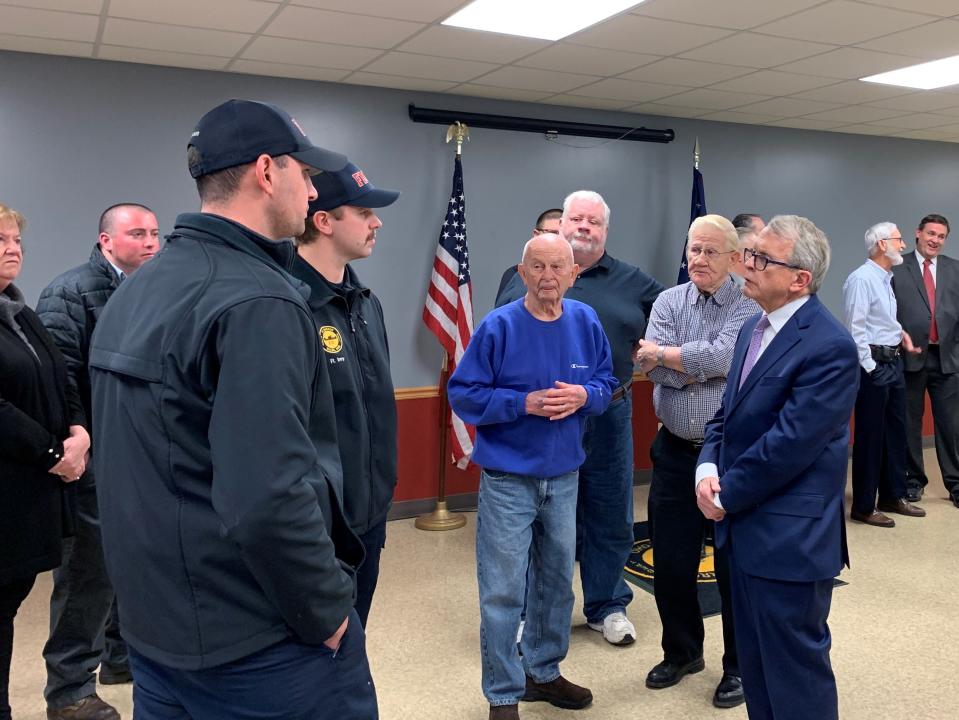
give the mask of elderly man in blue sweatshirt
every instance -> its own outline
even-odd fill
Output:
[[[481,618],[482,688],[490,704],[490,720],[517,720],[519,700],[545,701],[562,708],[582,709],[593,700],[589,690],[571,683],[560,674],[559,665],[567,653],[573,600],[572,577],[574,562],[578,470],[585,456],[581,441],[586,416],[603,413],[618,382],[613,375],[609,343],[595,312],[587,304],[562,298],[579,273],[569,243],[556,234],[540,234],[527,242],[518,272],[527,288],[526,296],[492,311],[479,326],[450,380],[447,393],[453,410],[465,421],[476,425],[477,435],[472,461],[482,467],[477,520],[477,565]],[[526,623],[519,650],[515,638],[526,599]]]

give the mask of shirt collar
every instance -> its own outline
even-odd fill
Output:
[[[868,258],[865,264],[872,270],[882,276],[882,278],[885,282],[889,282],[893,276],[892,270],[887,270],[874,261],[872,258]]]
[[[588,268],[580,271],[580,275],[592,272],[597,269],[601,269],[608,272],[612,267],[615,261],[604,250],[604,253],[596,263]]]
[[[704,300],[707,301],[710,297],[718,305],[722,306],[734,299],[736,295],[741,294],[741,290],[735,283],[729,275],[726,280],[714,293]],[[686,294],[686,299],[689,305],[695,305],[704,295],[692,281],[689,281]]]
[[[791,318],[809,299],[811,295],[805,295],[801,297],[789,302],[777,309],[767,315],[769,322],[777,335],[781,329]]]
[[[115,264],[104,255],[104,257],[113,269],[116,275],[118,280],[123,280],[127,275]]]
[[[917,248],[916,251],[916,259],[921,269],[924,265],[925,261],[927,260]],[[933,268],[937,267],[938,256],[932,258],[928,258]]]

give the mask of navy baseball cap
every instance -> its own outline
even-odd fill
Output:
[[[313,178],[313,184],[318,194],[318,198],[309,203],[309,217],[320,210],[327,211],[345,205],[350,205],[368,208],[380,208],[392,204],[401,195],[399,191],[375,188],[356,165],[348,162],[344,168],[334,172],[327,172]]]
[[[295,119],[278,107],[262,102],[232,99],[208,111],[199,121],[188,144],[196,149],[199,159],[189,167],[191,176],[195,178],[254,161],[262,154],[273,156],[289,155],[319,172],[340,170],[348,161],[344,155],[313,145]]]

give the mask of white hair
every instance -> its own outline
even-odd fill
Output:
[[[867,255],[871,257],[875,251],[879,241],[889,239],[898,227],[892,222],[885,221],[876,224],[869,228],[865,234],[865,244]]]
[[[738,250],[739,244],[739,238],[736,229],[728,219],[720,215],[714,214],[708,214],[695,218],[688,229],[687,239],[691,240],[693,233],[702,227],[706,226],[714,229],[720,232],[724,239],[727,250],[733,251]]]
[[[828,238],[813,222],[804,217],[793,215],[779,215],[772,218],[763,232],[768,233],[793,242],[792,255],[788,262],[810,272],[812,276],[809,287],[810,293],[816,293],[820,287],[829,267],[831,254]]]
[[[568,195],[563,202],[563,218],[567,218],[569,207],[574,202],[579,200],[602,204],[604,210],[604,223],[608,226],[610,218],[610,209],[600,194],[590,190],[578,190]]]

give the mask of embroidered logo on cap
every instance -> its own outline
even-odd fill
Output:
[[[357,171],[351,175],[357,184],[358,188],[361,188],[370,183],[362,171]]]

